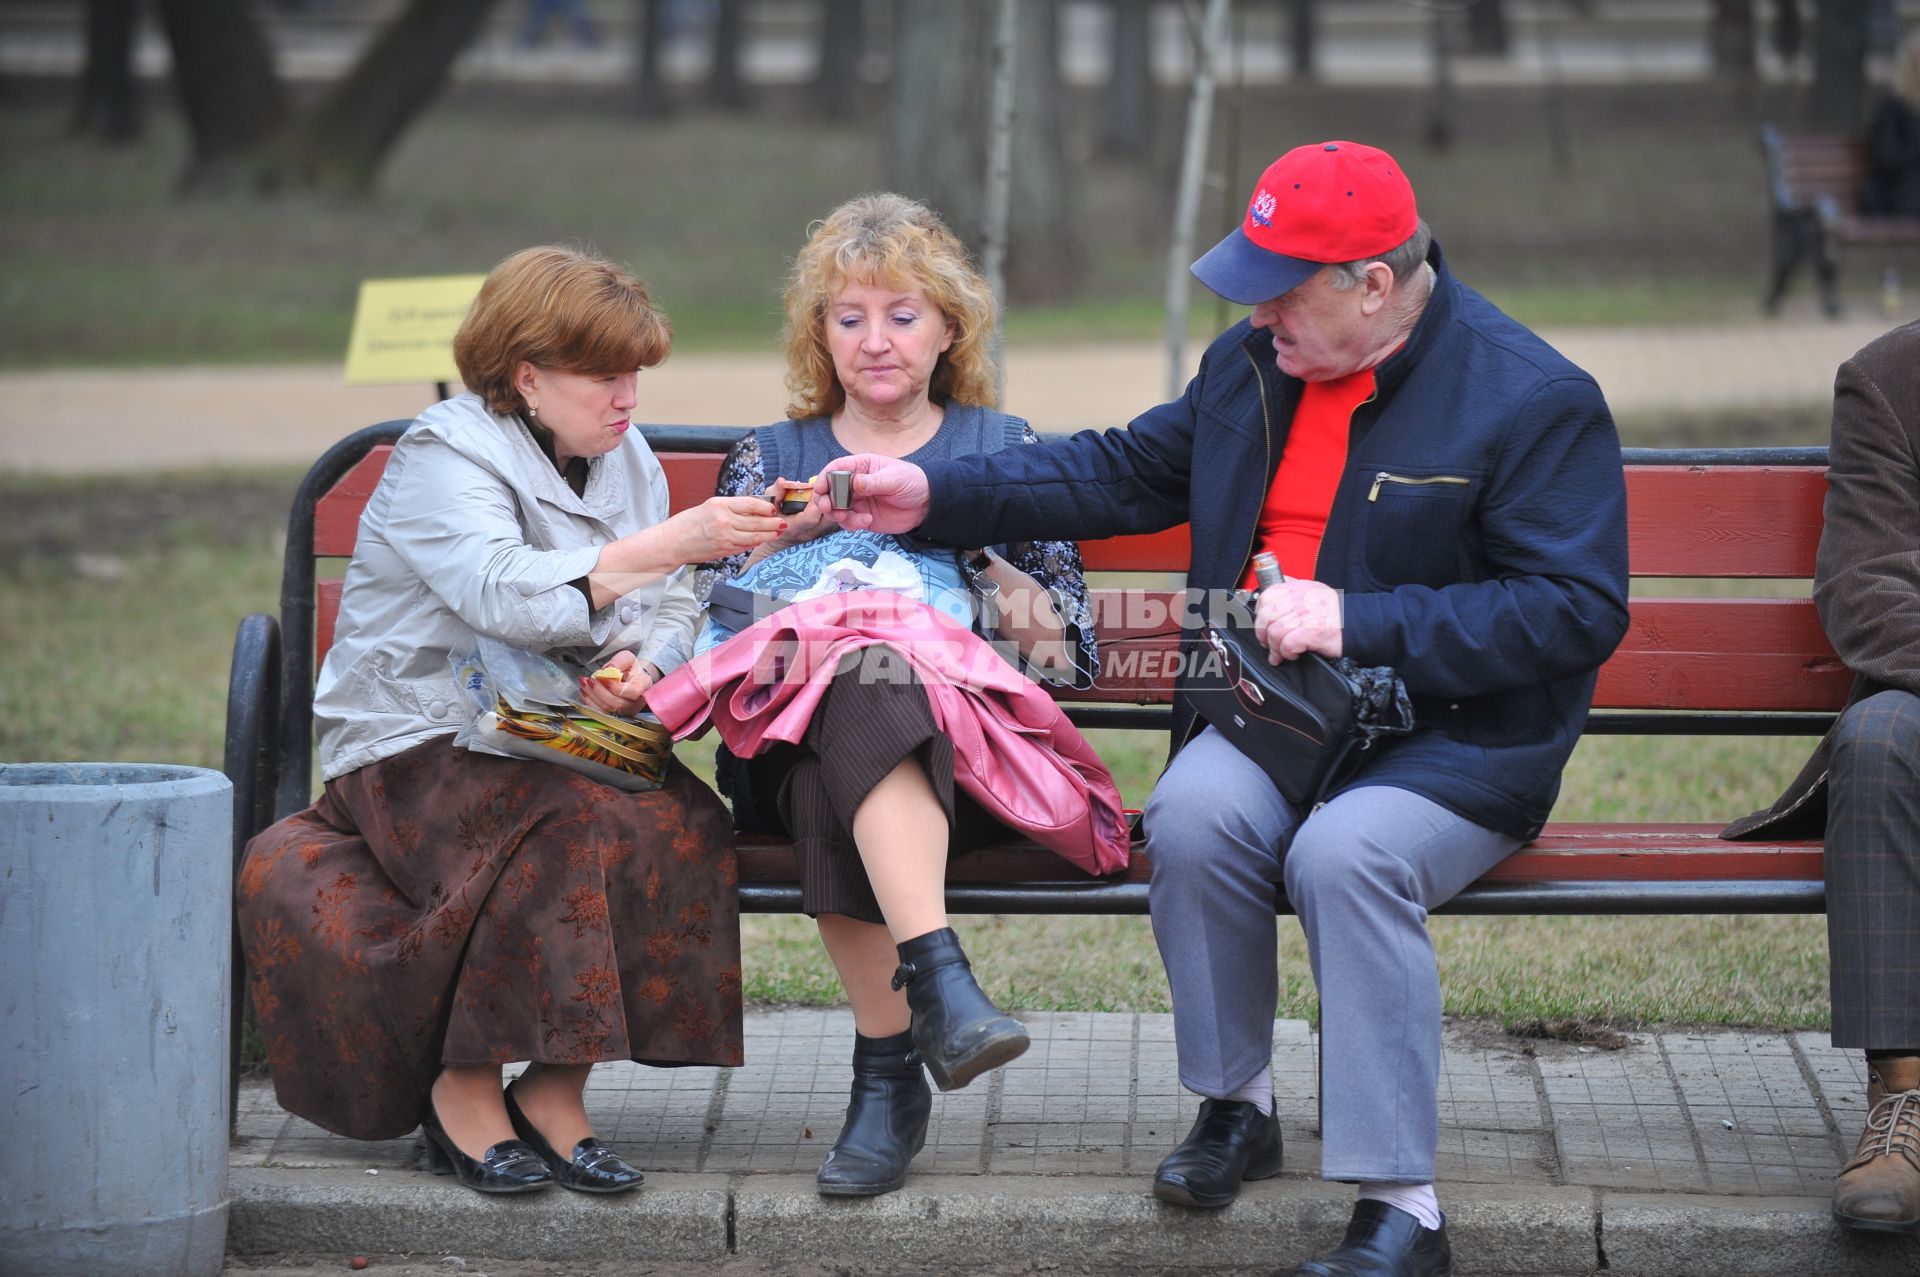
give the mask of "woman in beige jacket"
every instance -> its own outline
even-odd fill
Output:
[[[247,847],[237,902],[254,998],[280,1103],[324,1128],[361,1139],[395,1138],[419,1124],[434,1168],[482,1192],[524,1192],[557,1182],[587,1192],[636,1188],[642,1176],[594,1137],[581,1097],[592,1063],[623,1058],[655,1064],[738,1065],[742,1056],[738,926],[731,824],[715,794],[676,763],[656,791],[628,794],[549,762],[477,752],[454,744],[472,712],[451,660],[487,638],[546,654],[582,673],[609,665],[620,677],[582,678],[580,697],[603,714],[640,712],[649,686],[689,655],[697,612],[683,565],[755,547],[784,526],[768,501],[721,497],[670,518],[666,478],[631,424],[639,370],[666,357],[671,332],[641,283],[605,260],[552,246],[512,255],[488,277],[454,342],[466,393],[428,409],[400,439],[362,518],[333,642],[317,681],[315,712],[325,790],[318,803],[262,832]],[[531,1062],[503,1093],[502,1064]]]

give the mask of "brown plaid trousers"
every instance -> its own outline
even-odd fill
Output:
[[[1825,861],[1831,975],[1832,1037],[1835,1046],[1881,1049],[1920,1048],[1920,695],[1890,689],[1862,699],[1844,714],[1832,737]]]
[[[1920,1050],[1920,323],[1907,323],[1878,338],[1841,365],[1836,375],[1826,503],[1813,592],[1825,630],[1839,655],[1858,676],[1848,709],[1777,803],[1731,824],[1722,837],[1811,837],[1825,831],[1833,1038],[1837,1046]]]

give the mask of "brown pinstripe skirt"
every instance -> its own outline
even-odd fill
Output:
[[[1008,830],[955,785],[952,743],[935,724],[926,692],[918,683],[860,679],[858,663],[834,680],[814,713],[804,740],[796,745],[780,745],[748,761],[754,793],[775,795],[779,817],[793,840],[799,867],[803,910],[812,916],[827,912],[877,924],[884,921],[851,832],[853,814],[872,788],[905,758],[916,757],[926,769],[950,822],[949,856],[956,856],[1008,836]]]

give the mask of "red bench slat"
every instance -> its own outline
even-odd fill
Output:
[[[1627,468],[1630,520],[1629,539],[1631,571],[1640,577],[1811,577],[1818,542],[1825,488],[1823,467],[1632,466]],[[314,553],[323,557],[349,557],[352,551],[359,518],[392,449],[382,444],[355,466],[316,504]],[[1190,548],[1185,526],[1155,534],[1117,537],[1083,544],[1083,554],[1089,571],[1184,572]],[[717,454],[665,453],[660,454],[675,511],[711,496],[721,460]]]
[[[1569,823],[1548,826],[1542,836],[1489,871],[1480,881],[1533,886],[1592,881],[1819,881],[1822,876],[1822,851],[1820,842],[1731,843],[1718,839],[1719,824],[1617,825]],[[952,860],[947,878],[953,883],[1147,883],[1151,864],[1136,848],[1126,871],[1097,880],[1033,844],[1007,844],[983,848]],[[743,835],[738,841],[740,877],[742,884],[783,884],[797,881],[797,866],[790,845],[779,839]]]
[[[1630,570],[1634,576],[1674,577],[1811,578],[1818,545],[1826,487],[1824,467],[1636,466],[1627,468]]]
[[[1831,711],[1842,706],[1852,678],[1831,650],[1811,599],[1633,599],[1629,632],[1612,658],[1601,669],[1595,708],[1624,709]]]
[[[1842,705],[1850,679],[1826,642],[1810,599],[1636,599],[1630,633],[1601,673],[1595,704],[1602,709],[1649,709],[1823,711]],[[1637,467],[1628,468],[1631,562],[1635,575],[1673,577],[1807,577],[1812,573],[1825,489],[1824,471],[1816,467]],[[1092,592],[1105,669],[1098,685],[1078,698],[1095,703],[1157,704],[1168,701],[1175,671],[1177,617],[1184,597],[1176,591],[1097,589]],[[316,505],[315,553],[324,556],[350,556],[362,510],[392,450],[382,445],[353,467]],[[1188,554],[1187,528],[1145,536],[1119,537],[1084,545],[1089,570],[1180,572]],[[662,453],[675,509],[685,508],[711,494],[720,463],[718,454]],[[317,586],[316,657],[323,657],[332,639],[341,589],[337,580]]]
[[[316,603],[314,627],[315,645],[315,670],[317,671],[332,643],[338,615],[343,583],[337,579],[319,581],[316,586]]]
[[[314,553],[316,557],[351,557],[356,540],[360,515],[385,469],[392,447],[382,444],[372,449],[316,501],[314,515]]]
[[[1843,703],[1852,678],[1831,650],[1810,599],[1659,599],[1634,599],[1628,635],[1601,672],[1594,705],[1596,709],[1754,711],[1832,711]],[[1163,703],[1169,698],[1176,667],[1177,638],[1171,633],[1184,595],[1177,591],[1128,591],[1104,589],[1091,591],[1104,668],[1096,687],[1074,697],[1094,702]]]

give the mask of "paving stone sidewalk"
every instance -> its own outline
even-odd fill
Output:
[[[930,1138],[905,1192],[869,1201],[826,1201],[813,1193],[812,1174],[837,1131],[845,1103],[852,1027],[846,1011],[794,1010],[750,1014],[744,1068],[658,1070],[622,1064],[595,1069],[586,1100],[599,1134],[649,1172],[649,1185],[629,1200],[591,1201],[555,1191],[504,1209],[415,1168],[412,1139],[367,1144],[332,1136],[280,1110],[264,1083],[243,1088],[234,1165],[233,1253],[448,1249],[500,1257],[841,1259],[846,1261],[992,1263],[1012,1244],[1036,1263],[1109,1262],[1117,1268],[1233,1270],[1295,1263],[1339,1232],[1351,1190],[1317,1181],[1317,1037],[1303,1021],[1277,1022],[1274,1072],[1289,1169],[1217,1216],[1164,1206],[1147,1195],[1147,1176],[1188,1127],[1198,1101],[1176,1084],[1169,1015],[1028,1013],[1035,1044],[1025,1056],[966,1090],[936,1097]],[[1857,1053],[1834,1051],[1824,1035],[1688,1030],[1628,1035],[1621,1049],[1522,1040],[1470,1022],[1448,1026],[1441,1082],[1440,1186],[1464,1272],[1791,1274],[1920,1272],[1920,1239],[1859,1239],[1830,1227],[1825,1196],[1863,1121],[1865,1077]]]

